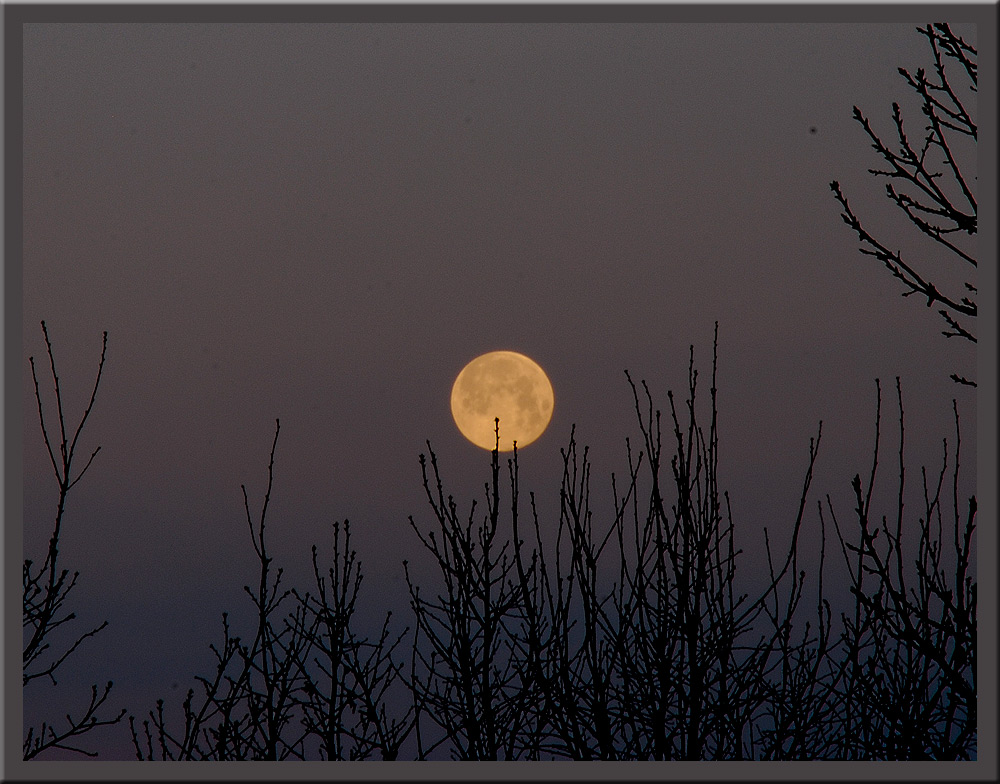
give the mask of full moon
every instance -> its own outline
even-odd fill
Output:
[[[540,366],[528,357],[514,351],[495,351],[478,356],[465,366],[455,380],[451,395],[451,410],[457,426],[466,438],[481,448],[492,451],[497,446],[495,418],[499,418],[499,451],[513,451],[515,441],[519,449],[537,439],[545,430],[552,416],[554,405],[553,387]]]

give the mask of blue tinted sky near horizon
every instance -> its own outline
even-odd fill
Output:
[[[274,554],[293,584],[306,584],[310,544],[327,545],[332,520],[351,519],[370,608],[405,607],[401,560],[419,561],[419,545],[406,517],[430,526],[417,459],[431,441],[449,488],[464,506],[481,496],[490,456],[462,439],[447,410],[451,383],[468,360],[491,349],[519,350],[543,366],[555,389],[555,412],[547,433],[521,453],[521,487],[537,492],[544,522],[557,511],[561,456],[572,426],[593,457],[595,505],[607,517],[611,472],[625,473],[625,437],[639,438],[625,370],[647,381],[660,408],[670,388],[683,400],[691,344],[707,401],[714,323],[719,322],[720,467],[751,574],[760,568],[764,524],[780,542],[793,521],[812,436],[823,419],[823,442],[814,488],[850,513],[850,479],[871,464],[876,378],[882,378],[884,423],[892,444],[894,377],[902,378],[911,466],[939,464],[942,438],[953,442],[953,397],[962,416],[964,464],[975,465],[976,395],[948,380],[949,372],[975,374],[975,353],[940,336],[942,324],[870,258],[861,256],[828,186],[835,178],[871,229],[908,253],[929,251],[864,170],[880,162],[850,112],[856,103],[889,138],[894,99],[915,133],[922,125],[915,97],[895,70],[932,64],[917,22],[887,24],[235,25],[30,24],[24,35],[24,521],[26,553],[43,552],[56,494],[34,411],[28,356],[45,357],[39,321],[47,321],[71,421],[89,397],[103,330],[110,332],[105,375],[81,450],[103,449],[71,496],[64,537],[65,564],[82,572],[76,593],[80,618],[111,624],[66,671],[70,689],[116,678],[115,702],[142,716],[159,696],[177,698],[208,665],[223,609],[237,614],[254,569],[239,485],[260,504],[275,418],[281,419],[269,529]],[[103,747],[112,756],[130,757],[126,727]],[[39,696],[27,715],[59,714],[62,704]],[[974,43],[974,25],[954,28]],[[806,540],[816,550],[815,520]]]

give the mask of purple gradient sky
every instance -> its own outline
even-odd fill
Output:
[[[837,178],[857,211],[904,252],[927,247],[890,208],[867,168],[880,162],[850,114],[855,103],[888,135],[890,103],[899,99],[915,129],[920,115],[896,68],[929,65],[929,48],[908,24],[364,25],[34,24],[24,37],[24,500],[26,553],[43,553],[57,496],[34,411],[28,356],[45,357],[38,321],[46,319],[70,410],[76,418],[89,394],[104,329],[110,333],[106,373],[82,448],[103,450],[70,499],[63,549],[67,566],[82,571],[75,602],[83,623],[111,622],[65,672],[68,690],[115,677],[114,703],[142,716],[161,695],[178,704],[194,673],[207,670],[224,608],[238,615],[254,569],[239,484],[260,504],[275,417],[281,418],[269,531],[274,554],[293,584],[305,586],[311,543],[327,548],[332,520],[351,519],[371,608],[403,607],[402,558],[420,559],[408,514],[429,525],[417,458],[429,438],[462,509],[482,491],[490,456],[461,438],[447,408],[453,378],[472,357],[494,348],[521,351],[545,367],[556,392],[555,412],[548,432],[521,453],[522,486],[536,492],[543,514],[557,508],[560,455],[572,427],[591,450],[597,513],[608,515],[611,471],[625,471],[625,436],[638,437],[625,370],[648,382],[660,407],[685,389],[689,344],[693,344],[707,393],[714,321],[721,323],[718,378],[723,479],[750,570],[760,562],[763,524],[784,542],[795,512],[811,438],[824,420],[823,445],[814,487],[849,514],[851,477],[870,463],[877,376],[883,378],[885,418],[894,420],[892,378],[902,376],[911,466],[939,464],[941,438],[953,436],[951,398],[959,400],[966,466],[975,463],[975,393],[951,383],[949,372],[975,374],[975,354],[940,337],[941,322],[860,253],[827,184]],[[128,759],[127,725],[103,748]],[[56,703],[29,703],[28,720]],[[974,26],[954,29],[975,42]]]

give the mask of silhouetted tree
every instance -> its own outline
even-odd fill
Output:
[[[139,760],[280,760],[318,757],[325,760],[366,759],[378,754],[381,759],[395,759],[411,725],[409,712],[397,717],[387,706],[387,694],[400,678],[400,667],[391,656],[405,633],[391,639],[388,615],[375,642],[359,637],[353,622],[361,580],[360,563],[350,544],[349,523],[334,524],[333,563],[326,578],[321,573],[316,546],[311,549],[316,595],[281,588],[283,569],[273,570],[265,535],[280,424],[277,420],[268,467],[268,483],[257,521],[251,513],[246,487],[242,486],[246,518],[259,568],[256,587],[243,586],[253,605],[256,625],[248,645],[232,634],[227,613],[223,613],[223,639],[220,647],[210,646],[216,661],[212,676],[198,676],[200,694],[190,688],[182,705],[183,725],[175,730],[165,716],[163,699],[137,729],[135,716],[129,717],[133,745]]]
[[[102,352],[91,397],[75,431],[67,431],[61,389],[46,325],[42,320],[41,327],[45,341],[54,388],[58,433],[49,433],[33,356],[29,358],[40,425],[44,441],[57,482],[58,492],[54,523],[45,559],[36,570],[32,559],[25,559],[23,565],[23,687],[37,680],[46,679],[56,686],[56,672],[84,641],[107,627],[107,621],[77,637],[74,642],[65,644],[56,641],[56,630],[76,619],[75,613],[66,609],[67,600],[79,576],[79,571],[70,575],[68,569],[60,568],[59,549],[69,491],[81,480],[100,450],[98,446],[80,471],[74,476],[74,459],[81,434],[95,402],[106,357],[107,331],[103,335]],[[124,708],[115,718],[105,717],[101,711],[114,682],[108,680],[102,691],[94,684],[89,702],[75,718],[66,713],[66,723],[58,726],[45,720],[38,728],[28,726],[23,742],[24,759],[32,759],[48,749],[61,749],[92,756],[97,753],[70,744],[94,729],[119,722],[125,713]]]
[[[377,638],[372,642],[358,634],[353,624],[362,578],[360,562],[350,544],[350,524],[346,521],[333,525],[333,564],[325,577],[320,573],[317,547],[312,547],[312,562],[316,588],[315,596],[293,592],[299,601],[300,615],[296,616],[294,628],[307,641],[312,660],[303,659],[300,667],[307,678],[298,697],[307,734],[319,740],[319,754],[323,760],[365,760],[377,755],[382,760],[396,760],[412,726],[412,712],[405,709],[400,715],[389,704],[404,688],[401,675],[402,664],[392,657],[408,630],[393,637],[390,632],[391,611],[387,613]]]
[[[292,613],[292,621],[282,623],[274,618],[291,592],[281,590],[282,569],[272,575],[272,558],[266,550],[266,518],[272,489],[274,458],[280,426],[277,421],[268,468],[268,482],[258,520],[254,523],[245,486],[241,486],[247,523],[259,566],[257,586],[243,586],[254,607],[256,625],[249,645],[231,633],[227,614],[223,614],[223,639],[221,647],[210,646],[217,663],[213,677],[197,676],[203,692],[195,706],[195,690],[190,688],[182,708],[185,722],[181,731],[172,731],[165,718],[163,699],[143,722],[145,749],[140,741],[133,716],[128,719],[138,759],[229,760],[279,760],[304,757],[304,730],[292,724],[297,692],[302,685],[301,662],[309,643],[299,632],[304,614],[299,607]]]
[[[529,705],[518,698],[518,675],[510,649],[510,626],[519,616],[521,601],[513,576],[515,566],[507,536],[498,537],[500,520],[500,474],[498,448],[492,450],[491,481],[485,485],[486,507],[482,522],[477,522],[477,504],[473,500],[468,516],[463,519],[453,496],[445,497],[436,456],[428,443],[433,482],[427,470],[427,457],[420,455],[424,489],[438,526],[425,535],[411,516],[410,525],[441,570],[444,592],[428,600],[412,580],[407,561],[404,565],[416,627],[409,686],[412,691],[419,757],[423,758],[447,740],[453,757],[465,760],[517,759],[520,751],[518,740]],[[427,715],[443,732],[437,740],[425,741],[420,720]],[[429,650],[418,643],[426,639]],[[499,441],[499,424],[497,420],[497,445]]]
[[[317,546],[312,548],[313,589],[282,588],[283,573],[268,552],[266,533],[280,423],[276,423],[263,502],[255,516],[242,486],[246,522],[257,559],[256,583],[244,586],[254,612],[246,635],[237,635],[223,612],[223,635],[209,675],[198,677],[181,705],[181,722],[168,718],[162,699],[141,723],[128,719],[137,759],[183,760],[398,759],[413,750],[415,758],[604,760],[971,759],[977,755],[975,496],[959,503],[960,427],[954,401],[956,440],[935,477],[922,470],[922,504],[914,511],[903,504],[907,482],[901,385],[898,379],[899,441],[895,508],[878,522],[873,507],[881,446],[881,386],[877,398],[874,454],[867,484],[853,477],[856,526],[842,525],[830,496],[818,503],[819,545],[815,584],[810,582],[799,549],[823,427],[810,442],[804,483],[780,558],[764,528],[767,571],[746,587],[737,581],[743,557],[720,472],[716,326],[708,415],[697,404],[698,376],[691,347],[686,401],[678,406],[671,391],[666,439],[648,387],[629,381],[642,442],[637,452],[626,438],[627,474],[622,486],[612,473],[610,511],[592,507],[590,455],[572,430],[562,458],[558,521],[541,521],[533,492],[526,526],[516,445],[502,483],[498,443],[492,452],[483,510],[473,501],[466,516],[445,489],[435,453],[420,457],[423,486],[435,522],[429,531],[410,517],[411,526],[441,575],[437,587],[422,589],[404,561],[415,627],[407,650],[400,649],[409,632],[391,633],[389,613],[372,639],[361,634],[355,621],[363,575],[347,522],[333,524],[332,562],[324,571]],[[66,495],[92,463],[72,475],[73,453],[97,389],[73,437],[65,431],[59,383],[52,363],[61,433],[58,456],[42,416],[43,431],[61,495],[48,557],[40,571],[25,561],[25,683],[52,675],[63,660],[103,625],[79,637],[65,653],[43,661],[48,633],[74,617],[60,614],[73,579],[55,566]],[[67,740],[119,719],[98,717],[111,684],[101,696],[96,687],[86,715],[60,732],[47,725],[26,734],[26,759],[48,748],[73,749]],[[827,520],[833,521],[853,604],[836,617],[825,592]],[[802,601],[814,589],[814,606]]]
[[[736,547],[728,495],[721,487],[718,458],[717,359],[717,330],[716,326],[708,427],[701,426],[696,408],[697,379],[692,348],[689,364],[685,422],[679,415],[672,391],[668,393],[674,447],[666,477],[659,411],[654,411],[651,395],[644,382],[645,407],[629,378],[644,444],[650,481],[649,500],[643,517],[633,510],[634,568],[625,570],[634,616],[630,650],[622,680],[629,685],[621,700],[633,729],[628,757],[656,759],[745,759],[756,755],[752,737],[760,724],[762,707],[775,700],[766,680],[777,657],[786,664],[790,652],[788,637],[801,590],[802,575],[796,570],[799,535],[819,442],[810,445],[809,464],[784,563],[775,570],[768,541],[769,580],[753,587],[754,594],[736,591],[736,561],[742,550]],[[780,589],[791,578],[787,601],[779,600]]]
[[[898,71],[920,98],[922,113],[928,120],[922,140],[917,142],[905,128],[899,103],[891,104],[897,141],[885,142],[856,105],[853,113],[888,168],[868,170],[873,176],[888,178],[886,196],[905,214],[908,220],[969,273],[977,268],[975,249],[968,239],[977,233],[977,204],[974,178],[969,177],[968,149],[962,150],[963,137],[971,141],[971,166],[975,165],[974,151],[978,133],[973,110],[977,85],[977,49],[954,33],[948,24],[930,24],[916,30],[927,38],[934,57],[934,75],[919,67],[914,74],[901,67]],[[895,244],[878,239],[862,225],[835,180],[830,186],[843,209],[842,218],[857,234],[862,244],[861,252],[875,257],[906,287],[902,296],[919,295],[929,308],[936,305],[948,328],[941,334],[977,343],[973,327],[970,323],[977,316],[976,285],[967,278],[962,285],[941,282],[941,277],[950,278],[955,274],[929,257],[919,261],[905,260]],[[975,381],[953,373],[954,381],[975,387]]]
[[[858,474],[851,483],[856,502],[857,538],[847,539],[828,497],[826,507],[837,529],[856,603],[853,619],[843,616],[845,653],[840,660],[845,683],[841,703],[843,728],[837,757],[852,759],[972,759],[976,758],[977,724],[976,648],[977,610],[974,553],[976,495],[962,502],[959,495],[960,459],[960,431],[957,405],[953,402],[956,435],[950,487],[945,485],[950,453],[945,439],[942,464],[936,480],[921,469],[922,503],[916,520],[905,511],[904,417],[900,379],[896,381],[899,416],[898,478],[895,509],[879,521],[873,520],[872,499],[880,453],[881,391],[879,387],[874,456],[867,487]],[[907,530],[919,531],[915,554],[912,540],[907,544]]]
[[[793,645],[788,639],[805,576],[796,569],[798,540],[819,442],[811,446],[809,467],[787,554],[752,600],[734,589],[737,558],[728,501],[720,486],[714,357],[709,428],[699,426],[695,406],[697,379],[692,350],[684,425],[669,394],[675,447],[666,477],[659,422],[647,387],[645,412],[632,383],[644,450],[629,456],[628,482],[621,496],[613,476],[614,515],[602,525],[596,524],[591,499],[588,449],[578,450],[574,432],[565,451],[554,548],[543,540],[533,493],[531,499],[532,543],[522,539],[516,447],[509,462],[511,526],[500,525],[498,449],[493,451],[484,522],[476,528],[474,504],[468,518],[459,518],[457,501],[444,493],[435,455],[431,450],[431,475],[422,459],[425,490],[439,524],[435,532],[418,535],[441,569],[444,591],[432,603],[410,580],[412,604],[428,646],[414,648],[421,673],[413,682],[418,715],[426,711],[444,732],[422,748],[424,755],[450,740],[449,753],[461,759],[478,758],[469,733],[481,732],[487,707],[494,729],[488,758],[657,759],[750,759],[784,747],[783,724],[765,741],[768,708],[776,698],[796,698],[800,707],[816,701],[804,680],[808,667],[784,668],[786,684],[776,690],[767,678],[796,652],[815,666],[820,657],[810,647],[812,639]],[[640,507],[638,490],[642,465],[649,476]],[[829,644],[829,607],[820,636]],[[504,557],[513,544],[513,561]]]

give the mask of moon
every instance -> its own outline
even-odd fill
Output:
[[[475,445],[490,451],[497,447],[495,419],[499,417],[499,451],[512,451],[516,442],[518,449],[532,442],[543,433],[550,421],[554,407],[554,395],[552,386],[546,374],[538,364],[523,354],[507,350],[490,352],[477,357],[467,364],[457,376],[451,391],[451,411],[456,424],[463,435]]]

